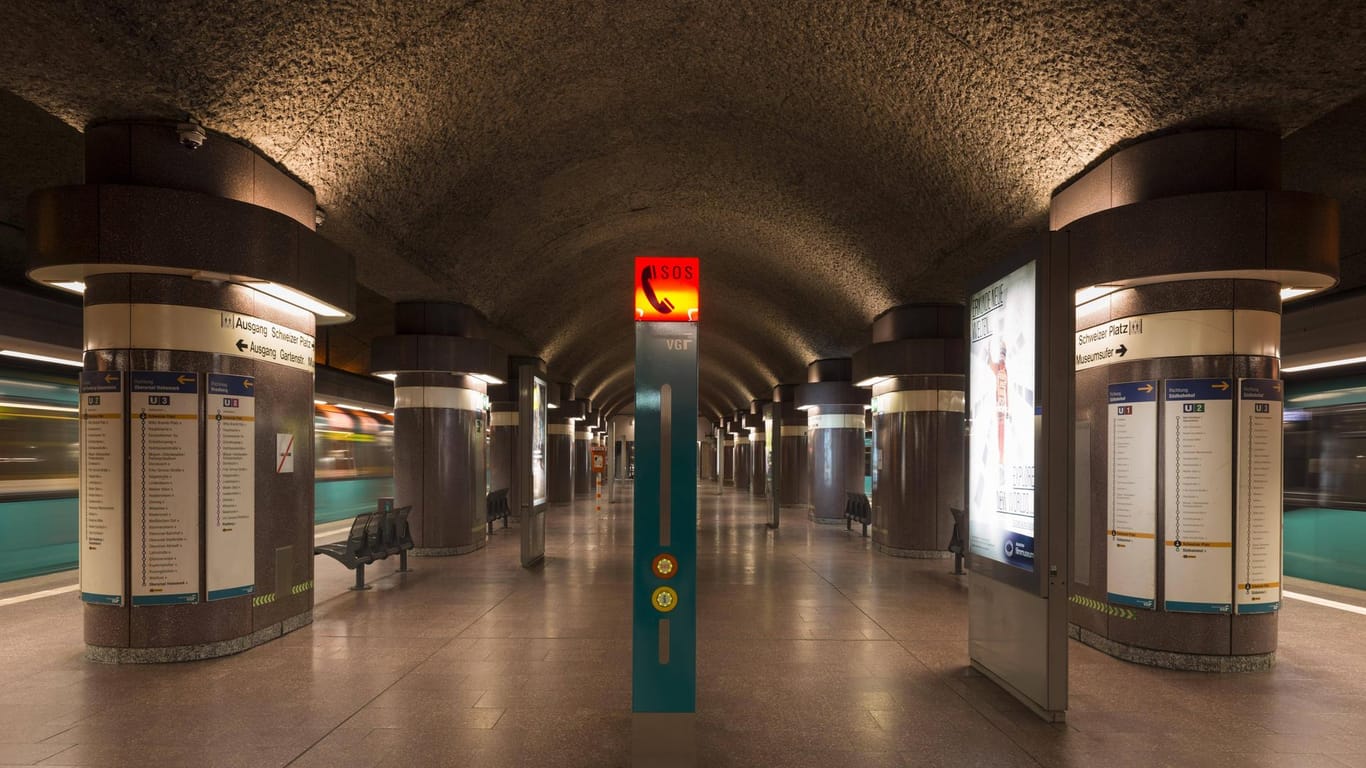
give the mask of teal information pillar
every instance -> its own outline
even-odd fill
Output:
[[[697,494],[696,437],[698,386],[698,325],[688,322],[636,322],[635,461],[633,595],[633,709],[636,719],[636,753],[671,742],[678,748],[682,737],[690,742],[696,689],[696,555]],[[658,714],[680,714],[684,717],[654,717]]]

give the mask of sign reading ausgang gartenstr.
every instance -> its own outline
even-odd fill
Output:
[[[1177,356],[1222,355],[1238,354],[1280,357],[1277,342],[1265,343],[1264,339],[1279,339],[1280,317],[1277,313],[1259,310],[1191,310],[1124,317],[1078,331],[1075,335],[1075,371],[1132,360]]]
[[[187,306],[142,304],[123,305],[91,305],[85,309],[86,350],[130,348],[183,350],[233,356],[268,362],[308,371],[314,370],[315,339],[312,335],[255,317],[233,312]]]

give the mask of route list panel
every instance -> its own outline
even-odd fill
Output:
[[[131,574],[133,606],[197,603],[199,592],[199,376],[193,372],[130,372],[130,430]]]
[[[1238,381],[1238,456],[1236,528],[1239,542],[1235,552],[1234,575],[1235,609],[1239,614],[1273,612],[1279,608],[1282,570],[1282,439],[1283,384],[1278,380],[1244,379]]]
[[[1163,461],[1164,483],[1164,610],[1176,612],[1229,613],[1232,606],[1232,532],[1233,408],[1234,385],[1230,379],[1177,379],[1163,381],[1164,405]]]
[[[1108,433],[1109,443],[1107,545],[1107,598],[1109,602],[1148,609],[1155,609],[1156,587],[1158,381],[1142,381],[1108,385]]]
[[[79,547],[81,600],[88,603],[122,606],[124,591],[124,408],[122,372],[84,371],[80,377],[80,441],[81,459],[79,501],[80,543]]]
[[[255,497],[255,380],[250,377],[212,373],[207,376],[205,440],[206,526],[206,595],[208,600],[218,600],[250,594],[254,591],[255,561],[254,503]]]

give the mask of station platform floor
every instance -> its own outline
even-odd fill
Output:
[[[28,600],[17,582],[0,592],[0,765],[163,766],[623,766],[629,764],[631,504],[624,503],[551,508],[544,568],[521,570],[516,529],[498,529],[486,549],[463,557],[412,560],[415,572],[399,575],[387,561],[370,569],[374,590],[350,593],[351,574],[328,558],[317,558],[315,622],[289,636],[233,657],[175,665],[107,666],[83,660],[81,609],[66,573],[26,585],[55,594]],[[1219,675],[1158,670],[1117,661],[1074,642],[1070,645],[1071,704],[1066,724],[1045,724],[967,666],[966,582],[950,574],[950,562],[906,560],[876,554],[857,532],[810,524],[792,511],[777,532],[765,528],[760,504],[731,490],[719,496],[706,486],[700,492],[698,728],[700,766],[724,766],[1295,766],[1299,768],[1366,767],[1366,615],[1329,606],[1348,601],[1366,605],[1356,591],[1322,592],[1328,605],[1288,599],[1283,610],[1278,664],[1267,672]]]

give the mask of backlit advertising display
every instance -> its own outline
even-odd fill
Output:
[[[531,447],[532,489],[532,504],[538,506],[546,504],[548,495],[547,486],[547,423],[548,419],[547,382],[537,377],[533,380],[532,395],[532,411],[533,417]]]
[[[969,385],[968,498],[970,553],[1030,573],[1035,571],[1036,363],[1037,264],[1031,261],[972,295],[969,307]]]

